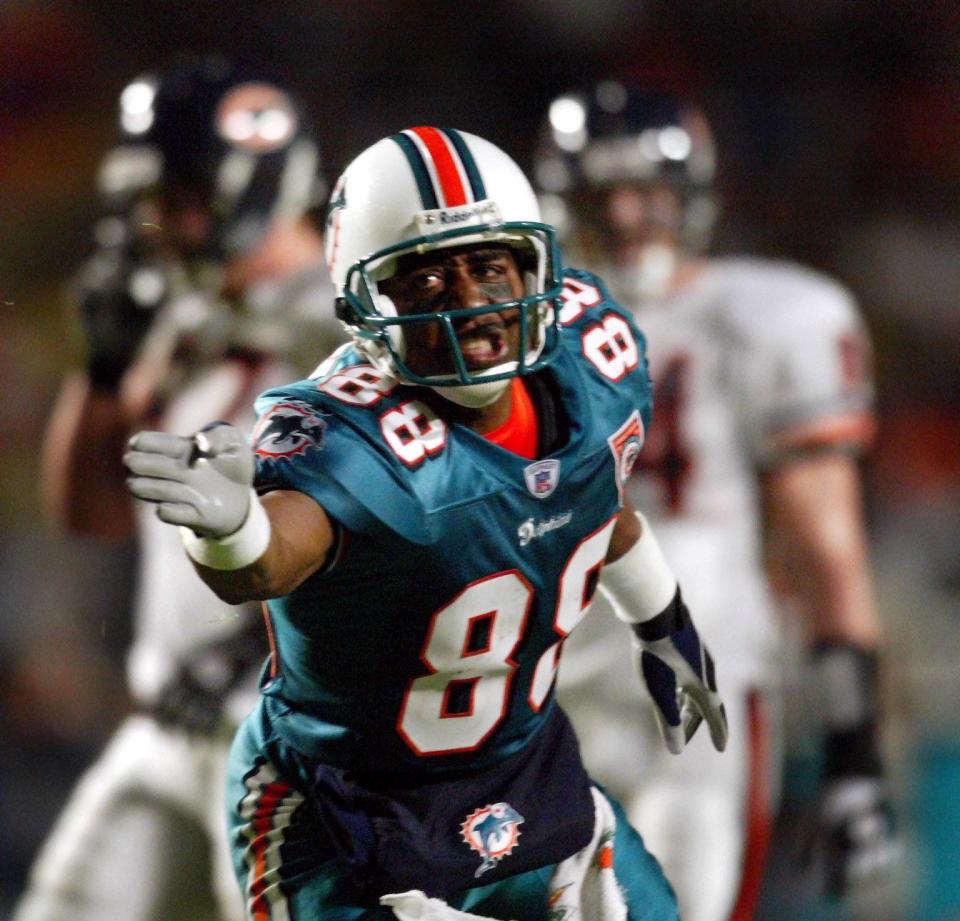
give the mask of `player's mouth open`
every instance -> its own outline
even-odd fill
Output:
[[[507,360],[511,349],[507,336],[507,329],[502,319],[498,317],[482,317],[469,321],[457,330],[457,336],[461,351],[467,362],[474,367],[487,367]]]

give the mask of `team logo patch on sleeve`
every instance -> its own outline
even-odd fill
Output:
[[[464,842],[474,851],[481,855],[482,862],[475,872],[475,879],[496,866],[498,862],[513,851],[520,835],[519,826],[525,819],[505,801],[478,808],[467,817],[461,826],[461,834]]]
[[[261,419],[254,431],[253,439],[255,452],[258,456],[269,459],[289,458],[302,454],[310,449],[318,449],[322,447],[327,424],[321,413],[307,403],[296,401],[276,403]]]
[[[635,410],[621,427],[608,438],[608,443],[615,460],[615,477],[621,506],[623,503],[623,493],[624,487],[635,466],[644,442],[644,427],[639,411]]]

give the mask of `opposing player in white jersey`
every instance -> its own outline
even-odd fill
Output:
[[[43,474],[46,497],[54,516],[73,532],[103,538],[140,537],[140,568],[128,678],[137,712],[122,724],[102,755],[80,782],[39,858],[14,916],[17,921],[165,921],[244,917],[226,843],[223,769],[234,728],[255,702],[258,673],[268,651],[259,607],[225,605],[201,582],[185,558],[177,534],[147,512],[133,509],[120,459],[131,428],[148,423],[173,433],[191,432],[214,417],[247,429],[253,422],[252,399],[265,388],[310,370],[297,355],[315,360],[342,340],[330,307],[333,288],[324,267],[322,240],[307,212],[323,202],[318,149],[301,107],[288,92],[216,57],[183,56],[162,71],[135,79],[120,95],[120,141],[103,159],[99,185],[109,214],[98,226],[99,250],[80,274],[78,297],[89,348],[87,370],[66,380],[49,424]]]
[[[567,243],[608,282],[619,301],[632,309],[649,342],[656,419],[630,487],[634,501],[652,520],[714,654],[730,720],[730,746],[722,755],[695,741],[697,751],[675,759],[651,742],[654,722],[625,688],[633,679],[615,620],[597,609],[567,645],[558,693],[582,740],[586,764],[618,795],[675,887],[685,921],[744,921],[754,914],[778,786],[778,677],[784,662],[774,601],[798,612],[822,697],[810,709],[820,708],[825,734],[818,844],[829,890],[837,896],[889,864],[895,851],[876,730],[877,653],[881,632],[871,587],[856,455],[868,444],[873,426],[868,338],[851,295],[832,279],[793,264],[750,258],[707,258],[703,255],[716,208],[711,192],[716,160],[712,134],[702,111],[671,97],[644,94],[614,81],[553,101],[534,169],[546,218],[561,229]],[[584,285],[584,305],[600,295]]]

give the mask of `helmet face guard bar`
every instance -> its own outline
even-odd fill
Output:
[[[499,304],[445,311],[428,315],[420,314],[398,317],[368,316],[364,323],[376,328],[378,332],[361,329],[359,335],[383,342],[389,350],[395,364],[403,379],[409,383],[433,386],[459,386],[506,379],[538,370],[547,365],[554,357],[559,341],[559,332],[553,319],[540,319],[539,308],[559,296],[560,288],[558,287],[540,296],[528,297]],[[504,370],[469,371],[460,349],[454,322],[476,316],[507,313],[518,310],[521,348],[518,360],[508,362]],[[412,370],[396,347],[389,331],[391,327],[401,329],[427,324],[440,324],[449,345],[456,372],[450,375],[422,375]],[[533,349],[527,349],[531,329],[537,329],[538,341]],[[557,311],[553,306],[550,312],[556,317]]]
[[[463,227],[405,241],[359,260],[348,272],[343,294],[352,314],[351,320],[357,335],[379,343],[388,350],[397,369],[404,380],[410,383],[435,387],[467,385],[502,380],[540,370],[554,358],[559,344],[559,317],[562,286],[560,254],[553,227],[537,222],[505,222],[500,224]],[[541,260],[536,287],[545,289],[508,302],[401,316],[385,316],[377,306],[379,293],[374,275],[386,259],[412,252],[425,252],[473,242],[510,243],[519,239],[528,242],[537,250]],[[455,322],[479,316],[517,312],[520,329],[520,353],[516,359],[484,371],[470,371],[459,346]],[[426,376],[413,371],[404,360],[401,333],[405,328],[439,323],[450,348],[455,368],[452,374]],[[531,331],[537,336],[537,342],[530,346]]]

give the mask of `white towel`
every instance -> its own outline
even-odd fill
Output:
[[[613,840],[616,827],[616,818],[608,801],[596,788],[592,788],[596,818],[593,838],[585,848],[558,864],[551,879],[549,893],[549,907],[567,921],[626,921],[628,915],[626,903],[614,873],[613,864]]]

